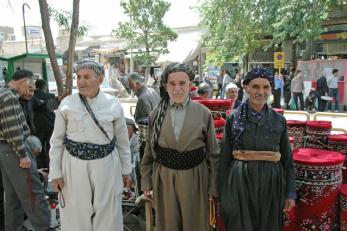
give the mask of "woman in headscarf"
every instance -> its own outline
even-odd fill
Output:
[[[145,196],[150,197],[152,189],[156,215],[156,230],[161,231],[205,231],[209,230],[209,200],[217,196],[217,174],[220,156],[212,117],[209,110],[204,106],[190,100],[189,93],[194,77],[191,67],[185,64],[173,63],[166,67],[162,74],[161,83],[161,100],[159,105],[151,112],[145,153],[141,164],[142,186]]]
[[[271,109],[266,103],[274,83],[272,73],[264,68],[255,68],[246,75],[244,81],[244,88],[248,98],[227,119],[221,154],[221,169],[220,173],[222,218],[227,230],[248,231],[282,231],[283,217],[284,213],[290,211],[295,204],[295,179],[292,156],[286,125],[285,118]]]

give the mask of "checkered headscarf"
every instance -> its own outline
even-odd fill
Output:
[[[88,69],[93,71],[99,76],[104,76],[104,67],[100,64],[99,63],[92,60],[85,59],[77,63],[75,70],[76,74],[79,70],[84,69]]]

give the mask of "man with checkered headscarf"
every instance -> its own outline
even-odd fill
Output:
[[[107,230],[123,230],[121,204],[122,188],[130,186],[130,174],[132,170],[128,135],[122,107],[117,98],[99,91],[104,77],[104,69],[99,63],[89,60],[85,60],[78,63],[75,69],[77,76],[78,93],[66,97],[61,103],[56,113],[55,125],[51,140],[50,161],[50,170],[49,177],[55,187],[60,193],[60,204],[61,230],[88,230],[92,231]]]
[[[209,201],[218,195],[217,188],[217,171],[219,163],[219,151],[212,117],[210,112],[206,107],[191,100],[189,94],[194,76],[192,69],[189,65],[178,63],[172,63],[165,68],[162,74],[160,91],[161,95],[161,100],[158,106],[150,113],[149,126],[145,152],[141,163],[142,189],[147,197],[153,196],[156,214],[156,230],[175,231],[179,230],[202,231],[210,230],[209,223]]]

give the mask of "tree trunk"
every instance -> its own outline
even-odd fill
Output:
[[[63,85],[61,71],[60,73],[59,67],[56,56],[55,51],[54,43],[50,26],[49,21],[48,5],[46,0],[39,0],[40,11],[41,15],[42,27],[44,34],[47,52],[49,56],[56,83],[59,96],[63,96],[64,92],[64,88]]]
[[[297,60],[297,44],[296,39],[293,39],[292,44],[292,57],[291,64],[292,62],[292,67],[296,68]]]
[[[79,20],[79,6],[80,0],[74,0],[73,3],[73,12],[71,25],[69,41],[68,55],[67,58],[66,79],[66,84],[65,93],[66,95],[70,95],[72,91],[73,79],[73,67],[74,53],[76,42],[76,35],[78,30]]]

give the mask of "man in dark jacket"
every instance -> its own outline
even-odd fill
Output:
[[[42,151],[37,157],[37,162],[38,168],[48,168],[49,164],[49,156],[48,151],[49,153],[50,146],[49,142],[53,131],[55,116],[53,110],[57,108],[59,104],[59,102],[54,94],[46,92],[47,86],[46,81],[40,79],[35,82],[36,88],[33,99],[39,100],[42,105],[34,104],[34,117],[33,121],[36,129],[36,135],[40,140],[42,144]]]
[[[317,81],[317,88],[318,106],[318,111],[324,111],[327,103],[327,101],[322,99],[321,96],[327,96],[329,92],[329,89],[327,84],[326,75],[325,73],[322,73],[322,75]]]

